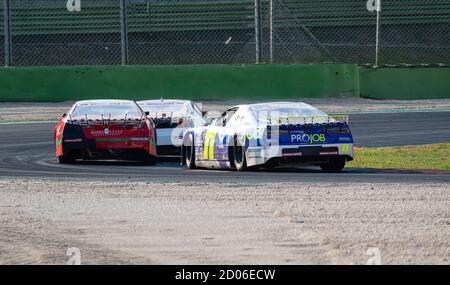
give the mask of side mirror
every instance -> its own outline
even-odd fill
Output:
[[[65,118],[67,115],[68,114],[64,113],[61,115],[61,118]]]
[[[150,112],[149,111],[145,111],[145,115],[148,116],[150,115]]]

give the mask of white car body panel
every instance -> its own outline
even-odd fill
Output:
[[[166,99],[162,100],[149,100],[136,102],[145,111],[150,113],[149,115],[154,121],[170,117],[173,123],[180,119],[183,119],[183,124],[173,128],[170,127],[158,128],[158,124],[156,124],[157,138],[157,146],[173,146],[177,147],[181,146],[184,132],[188,129],[199,125],[204,127],[205,123],[202,117],[201,110],[196,106],[194,102],[187,100],[169,100]]]

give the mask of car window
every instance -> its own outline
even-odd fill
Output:
[[[193,105],[191,105],[194,112],[201,115],[202,113],[202,112],[198,106],[194,103],[191,104]]]
[[[284,121],[287,120],[299,119],[308,118],[327,118],[328,116],[327,114],[313,107],[309,106],[297,106],[293,105],[292,107],[285,106],[279,107],[266,107],[268,106],[260,107],[252,107],[252,111],[254,112],[257,119],[259,123],[273,123],[273,120],[278,120],[280,119]]]
[[[214,121],[212,125],[215,126],[223,126],[225,121],[226,114],[225,113],[223,114],[218,118]]]
[[[255,124],[255,121],[251,113],[247,112],[244,110],[240,109],[240,110],[236,112],[234,116],[228,121],[227,126],[233,126]]]
[[[231,120],[238,109],[237,108],[233,108],[233,109],[228,110],[224,113],[215,121],[213,125],[216,126],[226,126],[230,121]]]
[[[154,118],[167,117],[186,117],[189,113],[189,105],[184,102],[156,102],[152,103],[141,103],[140,105],[143,110],[149,112],[150,117]]]
[[[110,117],[112,119],[124,119],[125,117],[132,118],[138,118],[142,116],[142,112],[137,105],[130,103],[82,103],[77,105],[76,105],[74,109],[71,114],[72,118],[77,119],[75,118],[83,119],[87,116],[89,118],[99,118],[103,116],[105,119]]]

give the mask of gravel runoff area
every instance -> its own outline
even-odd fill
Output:
[[[235,183],[225,184],[192,183],[188,184],[135,181],[110,182],[98,181],[39,180],[0,178],[0,264],[65,264],[68,258],[65,253],[70,246],[81,249],[81,264],[366,264],[371,257],[367,251],[378,247],[382,264],[450,264],[450,189],[448,184],[358,184],[302,183],[260,184],[254,185]]]
[[[414,100],[410,101],[390,100],[373,100],[358,98],[330,98],[316,99],[300,98],[298,100],[315,106],[326,112],[333,113],[351,113],[366,112],[389,111],[393,110],[400,111],[410,111],[425,110],[429,111],[438,110],[450,110],[450,99],[432,100]],[[73,102],[64,102],[60,103],[0,103],[0,122],[36,120],[55,120],[63,113],[68,111]],[[213,110],[222,112],[229,107],[240,104],[257,103],[257,101],[232,100],[226,101],[210,101],[200,102],[204,111],[209,111]]]

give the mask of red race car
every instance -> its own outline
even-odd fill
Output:
[[[86,100],[75,103],[67,114],[63,114],[56,125],[54,138],[55,142],[56,153],[59,163],[73,163],[77,159],[119,159],[134,160],[142,162],[146,164],[154,164],[156,157],[156,137],[155,126],[152,120],[148,118],[146,113],[133,101],[125,100]]]

